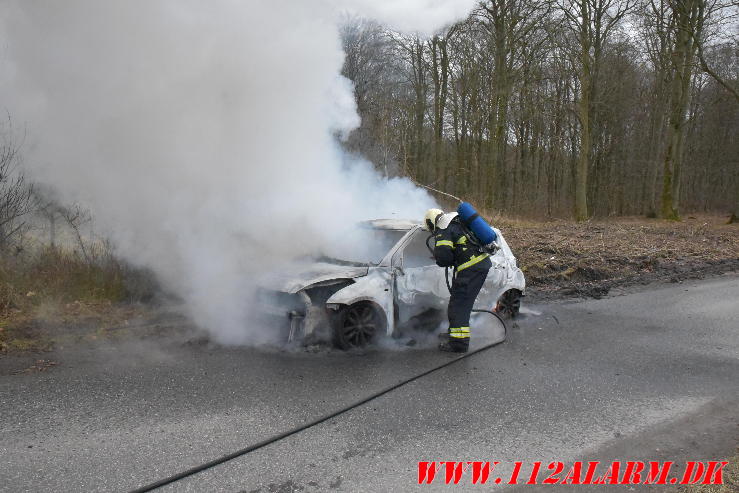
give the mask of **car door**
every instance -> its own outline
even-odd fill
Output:
[[[399,305],[424,305],[429,308],[434,308],[445,306],[449,298],[449,292],[446,284],[444,268],[437,266],[432,254],[425,244],[430,233],[419,228],[412,234],[394,256],[392,261],[395,274],[396,290],[396,299]],[[432,239],[429,244],[434,244]]]

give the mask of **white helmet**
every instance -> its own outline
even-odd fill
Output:
[[[439,217],[443,215],[443,211],[439,209],[433,208],[427,211],[424,218],[424,228],[433,233],[436,228],[436,222]]]

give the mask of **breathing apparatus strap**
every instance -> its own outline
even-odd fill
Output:
[[[465,236],[466,236],[469,243],[478,250],[478,254],[485,254],[494,255],[498,249],[495,242],[490,245],[482,245],[479,241],[474,233],[470,229],[468,226],[468,222],[460,219],[460,223],[462,227]],[[469,222],[470,222],[480,215],[476,213],[469,218]]]
[[[447,287],[450,294],[451,294],[452,290],[452,284],[449,280],[449,267],[445,267],[445,278]],[[455,266],[453,269],[452,280],[453,281],[456,276],[457,270]]]
[[[433,258],[434,254],[434,247],[433,247],[429,244],[430,240],[434,239],[435,241],[435,236],[432,232],[427,238],[426,241],[426,245],[432,256]]]
[[[479,253],[487,253],[485,248],[481,245],[474,234],[469,228],[466,221],[460,219],[460,224],[462,228],[465,237],[466,237],[469,244],[477,249]],[[476,214],[471,217],[473,218],[478,215]]]

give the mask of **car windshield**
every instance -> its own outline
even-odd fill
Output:
[[[389,251],[407,232],[403,230],[394,230],[367,228],[361,228],[352,232],[354,241],[350,244],[344,243],[337,245],[336,250],[332,252],[326,252],[317,259],[335,263],[359,265],[379,264]]]

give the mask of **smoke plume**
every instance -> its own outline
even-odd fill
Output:
[[[35,181],[53,188],[64,201],[86,204],[113,241],[118,253],[135,264],[153,269],[165,285],[182,295],[194,320],[225,342],[252,342],[260,340],[247,322],[246,294],[259,273],[280,268],[284,261],[352,238],[337,236],[342,226],[373,217],[418,217],[435,201],[406,180],[380,178],[369,163],[345,156],[336,140],[359,125],[350,82],[340,76],[343,59],[337,21],[347,12],[374,17],[397,28],[428,33],[466,14],[475,0],[250,0],[134,0],[102,2],[95,0],[40,1],[3,0],[0,15],[0,103],[26,132],[24,153],[27,171]]]

